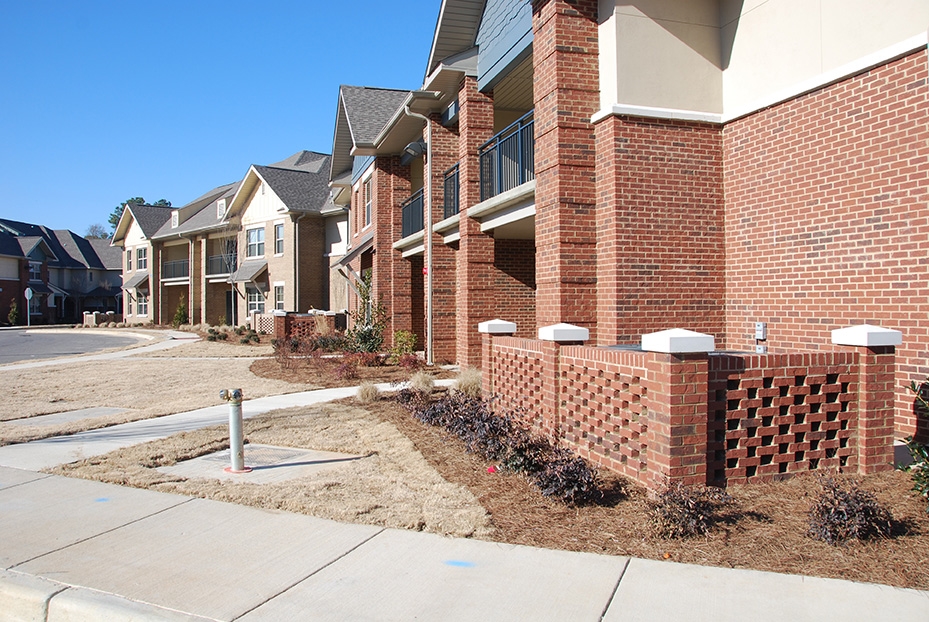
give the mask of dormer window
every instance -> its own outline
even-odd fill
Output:
[[[173,211],[171,217],[171,226],[172,228],[176,228],[178,226],[179,222],[179,215],[177,211]]]
[[[41,281],[41,262],[29,262],[29,281]]]
[[[225,216],[226,208],[226,199],[222,198],[217,201],[217,214],[216,216],[219,221]]]

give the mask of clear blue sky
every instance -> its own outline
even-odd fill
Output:
[[[37,2],[0,0],[0,216],[84,234],[92,222],[105,225],[113,208],[130,197],[141,196],[152,202],[164,197],[178,207],[218,185],[242,179],[250,164],[271,164],[303,149],[330,153],[339,84],[415,89],[421,87],[441,0],[320,2],[316,0],[291,1],[59,0]]]

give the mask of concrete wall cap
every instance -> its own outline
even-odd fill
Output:
[[[287,312],[283,310],[275,309],[271,311],[274,316],[286,316]]]
[[[514,323],[498,319],[488,321],[482,322],[478,324],[478,332],[486,334],[515,334],[518,326]]]
[[[832,343],[836,345],[873,347],[878,346],[896,346],[902,344],[902,333],[901,331],[865,324],[836,329],[832,330]]]
[[[564,323],[557,324],[538,328],[538,338],[541,340],[559,342],[576,342],[589,340],[589,329]]]
[[[668,353],[698,353],[715,351],[715,340],[714,336],[683,329],[670,329],[641,336],[641,347],[645,351]]]

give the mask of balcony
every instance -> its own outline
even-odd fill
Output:
[[[216,255],[208,257],[206,275],[223,275],[230,274],[235,271],[235,267],[237,263],[237,255]]]
[[[403,203],[401,207],[402,217],[402,225],[401,238],[405,238],[423,230],[424,226],[423,215],[423,205],[424,199],[422,190],[419,190]]]
[[[444,181],[444,218],[449,218],[459,213],[459,173],[458,164],[456,164],[445,172]]]
[[[534,121],[533,110],[525,115],[496,135],[479,148],[480,170],[480,184],[481,202],[521,185],[534,179]]]
[[[164,279],[185,278],[189,277],[189,260],[185,259],[183,260],[167,261],[163,262],[161,278]]]

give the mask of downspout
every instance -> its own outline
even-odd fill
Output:
[[[432,225],[432,189],[431,122],[429,118],[424,115],[412,112],[408,103],[404,107],[405,114],[412,117],[422,119],[425,123],[425,140],[426,144],[424,182],[425,191],[424,202],[424,210],[426,214],[424,238],[426,255],[426,289],[427,305],[426,328],[426,361],[429,366],[434,365],[433,342],[433,253],[432,240],[433,236]]]

